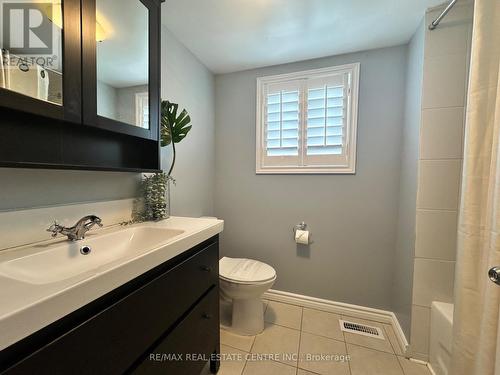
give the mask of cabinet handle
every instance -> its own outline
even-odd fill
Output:
[[[207,313],[205,313],[201,316],[205,319],[212,319],[212,315]]]
[[[206,266],[202,266],[202,270],[206,272],[210,272],[212,271],[212,267]]]

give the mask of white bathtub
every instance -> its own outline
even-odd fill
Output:
[[[435,375],[449,375],[450,372],[452,337],[453,317],[453,304],[434,301],[431,306],[430,348],[429,359],[430,365]]]

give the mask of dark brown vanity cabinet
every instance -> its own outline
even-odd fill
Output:
[[[161,0],[63,0],[59,2],[42,2],[28,0],[22,3],[10,2],[2,4],[4,34],[0,43],[0,166],[98,170],[159,171],[159,141]]]
[[[11,374],[92,374],[167,374],[198,375],[208,361],[214,374],[218,368],[219,338],[218,241],[216,236],[152,270],[10,347],[0,353],[0,373]]]

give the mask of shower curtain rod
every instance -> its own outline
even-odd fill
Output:
[[[455,4],[458,1],[456,0],[451,0],[450,2],[440,15],[428,26],[429,30],[434,30],[439,24],[441,20],[442,20]]]

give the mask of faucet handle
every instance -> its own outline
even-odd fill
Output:
[[[54,221],[46,231],[52,233],[52,237],[56,237],[59,231],[60,226],[59,225],[55,219]]]
[[[96,217],[95,223],[100,227],[103,227],[102,219],[100,217]]]
[[[97,226],[101,227],[103,226],[101,218],[95,215],[91,215],[90,217],[89,215],[90,222],[84,225],[87,227],[87,225],[89,229],[93,227],[95,225],[99,225]]]

